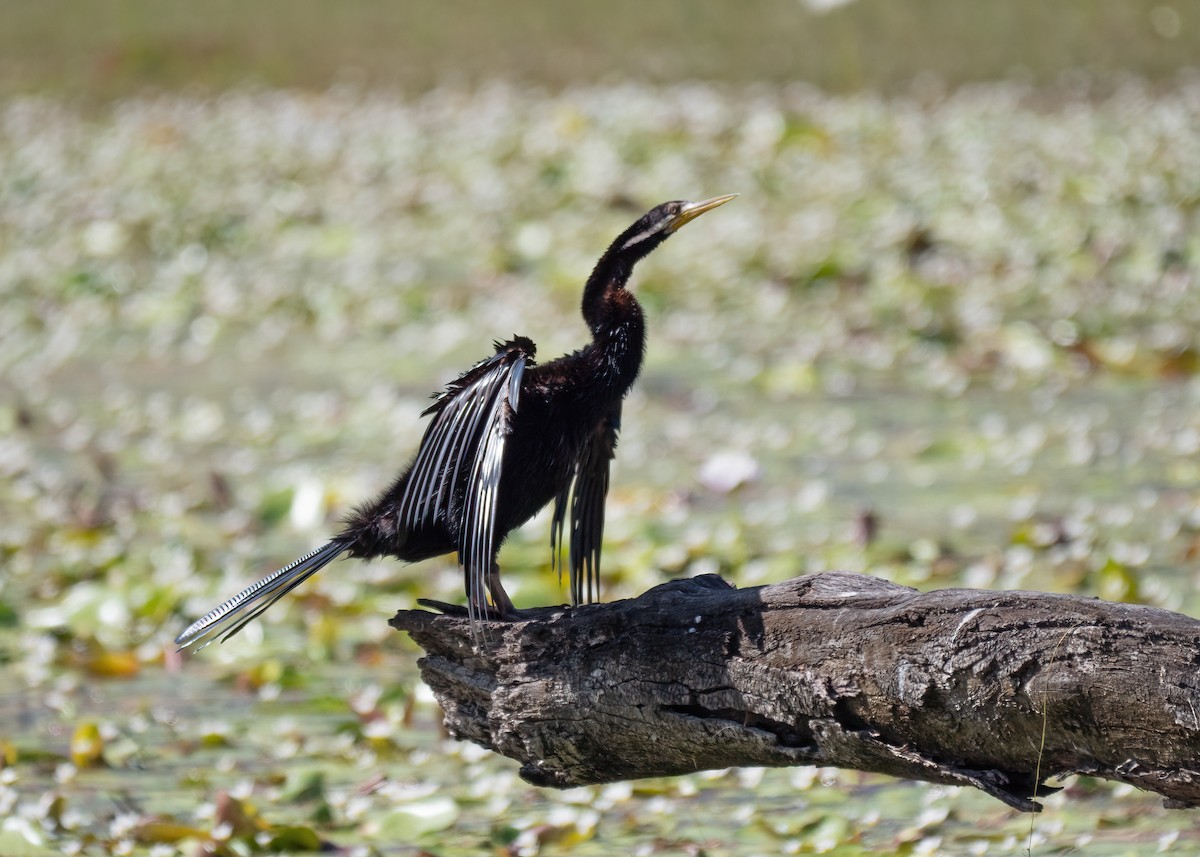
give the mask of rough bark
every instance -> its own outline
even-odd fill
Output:
[[[667,583],[629,601],[533,611],[528,621],[484,623],[478,644],[464,616],[403,610],[390,622],[426,650],[419,666],[443,708],[450,733],[522,762],[521,776],[536,785],[564,787],[735,766],[829,765],[939,783],[973,786],[1020,810],[1037,811],[1046,779],[1077,773],[1124,782],[1163,795],[1169,807],[1200,807],[1200,621],[1164,610],[1047,593],[944,590],[924,593],[867,576],[825,572],[766,587],[737,590],[714,575]]]

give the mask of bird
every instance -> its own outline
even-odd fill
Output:
[[[494,343],[494,353],[449,383],[421,415],[432,418],[411,461],[379,496],[354,510],[332,540],[253,584],[192,623],[175,640],[181,649],[200,642],[197,651],[216,639],[227,640],[296,587],[341,555],[363,560],[387,556],[411,563],[454,552],[464,575],[468,616],[473,630],[483,618],[506,620],[522,618],[501,584],[497,555],[507,535],[554,501],[551,529],[552,560],[561,580],[564,531],[569,526],[568,572],[572,605],[597,599],[606,496],[621,423],[622,402],[640,374],[645,348],[645,320],[641,306],[627,286],[636,264],[689,222],[738,196],[731,194],[693,202],[674,200],[657,205],[617,236],[600,257],[586,281],[580,307],[592,340],[572,353],[539,365],[533,341],[521,335]]]

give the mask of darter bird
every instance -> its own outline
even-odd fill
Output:
[[[422,415],[432,418],[412,461],[377,499],[355,510],[332,540],[240,592],[192,624],[175,639],[181,647],[231,637],[286,594],[340,555],[366,559],[388,555],[411,563],[456,551],[465,579],[468,615],[473,626],[482,618],[512,619],[520,616],[501,584],[496,557],[506,536],[554,500],[551,541],[555,565],[561,569],[562,534],[570,513],[569,583],[573,605],[597,598],[605,502],[624,398],[640,373],[645,343],[644,311],[626,286],[636,264],[689,221],[735,198],[730,194],[696,202],[672,201],[657,205],[619,235],[599,259],[583,288],[582,313],[593,338],[584,348],[541,365],[535,364],[535,343],[521,335],[495,345],[495,352],[449,384]]]

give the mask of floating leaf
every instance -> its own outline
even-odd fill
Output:
[[[377,820],[368,823],[367,827],[369,835],[385,840],[400,842],[412,842],[424,836],[449,828],[458,818],[459,808],[456,802],[448,796],[438,796],[412,803],[384,814]]]
[[[55,830],[61,829],[63,813],[66,807],[66,801],[61,793],[49,793],[44,796],[41,805],[43,824],[47,822]]]
[[[262,830],[268,829],[268,825],[259,817],[257,809],[249,802],[240,800],[224,791],[217,794],[214,818],[215,826],[228,828],[231,838],[251,836]]]
[[[16,746],[10,741],[6,739],[0,739],[0,770],[16,764],[18,759],[18,752]]]
[[[126,735],[119,735],[114,739],[106,742],[103,753],[103,759],[106,764],[113,767],[120,767],[143,751],[143,747],[130,737]]]
[[[61,857],[62,852],[32,841],[17,830],[2,829],[0,833],[0,854],[4,857]]]
[[[293,504],[294,490],[289,487],[267,494],[258,508],[259,519],[265,528],[271,528],[287,517]]]
[[[325,783],[325,774],[324,769],[316,767],[310,767],[289,770],[286,781],[280,794],[280,800],[287,802],[299,802],[318,799],[324,797]]]
[[[1112,601],[1139,602],[1139,589],[1137,575],[1130,569],[1110,556],[1096,574],[1098,594],[1104,599]]]
[[[127,651],[101,651],[84,659],[83,666],[92,675],[109,678],[127,678],[137,675],[140,670],[141,664],[135,653]]]
[[[313,852],[323,850],[324,843],[321,839],[311,828],[299,826],[280,826],[271,829],[271,837],[267,846],[268,850],[274,852]]]
[[[85,768],[98,764],[101,760],[104,749],[104,741],[97,724],[93,721],[84,721],[78,725],[72,735],[70,746],[70,759],[79,768]]]
[[[158,819],[151,819],[138,824],[133,830],[131,834],[136,841],[145,844],[173,844],[186,839],[205,839],[209,836],[207,832],[198,828],[174,821]]]

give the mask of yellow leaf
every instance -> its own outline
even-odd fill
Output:
[[[217,825],[228,825],[233,837],[251,836],[269,827],[259,816],[257,810],[251,803],[237,799],[226,792],[219,792],[216,797],[216,805],[214,819]]]
[[[103,651],[89,657],[84,664],[85,669],[90,673],[97,676],[113,678],[128,678],[136,675],[140,669],[140,663],[135,654],[131,652],[117,652]]]
[[[0,741],[0,770],[15,765],[18,759],[18,754],[15,745],[9,740],[4,739]]]
[[[151,819],[138,824],[132,831],[133,838],[138,842],[144,844],[173,844],[182,840],[191,838],[198,839],[207,838],[208,834],[202,830],[179,823],[165,820]]]
[[[81,769],[95,765],[100,761],[104,747],[104,742],[96,723],[92,721],[86,721],[79,724],[74,731],[70,744],[70,757],[75,766]]]

